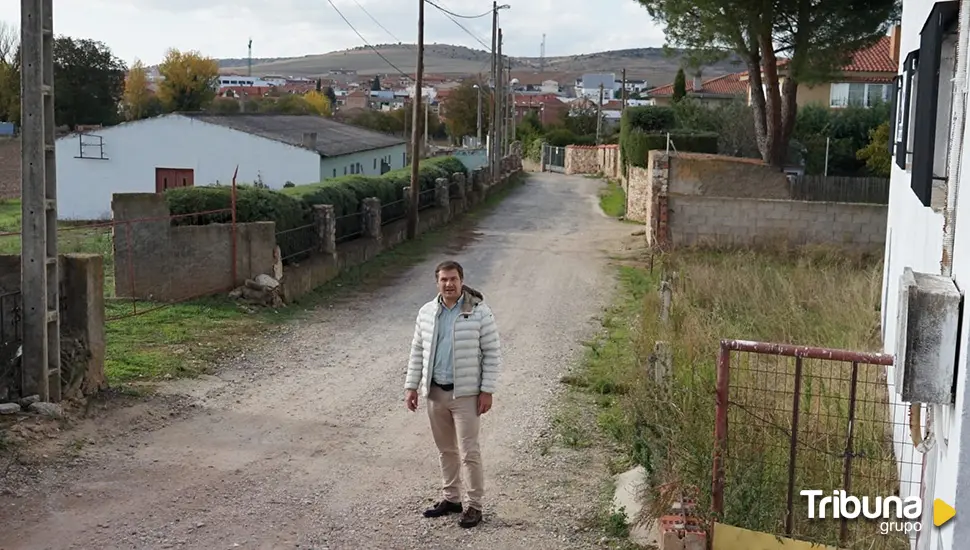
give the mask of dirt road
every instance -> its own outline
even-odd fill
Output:
[[[255,357],[239,361],[204,379],[172,384],[169,398],[113,411],[63,437],[86,437],[95,443],[77,446],[77,459],[45,470],[36,482],[0,497],[0,550],[189,548],[194,549],[401,549],[422,548],[557,549],[598,547],[598,536],[582,529],[582,516],[596,507],[603,477],[590,452],[555,449],[548,453],[537,441],[549,430],[548,412],[556,397],[559,376],[580,357],[582,339],[589,337],[613,287],[605,249],[617,246],[637,228],[604,217],[597,204],[597,180],[537,173],[452,246],[379,288],[364,288],[291,327]],[[403,402],[404,369],[416,311],[434,292],[433,264],[453,256],[466,268],[466,283],[481,290],[496,314],[503,345],[504,369],[492,411],[483,420],[483,459],[486,471],[486,510],[484,523],[472,530],[458,528],[455,516],[428,521],[419,513],[439,495],[437,460],[423,400],[417,413],[408,413]]]

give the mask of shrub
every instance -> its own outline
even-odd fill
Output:
[[[629,107],[624,111],[621,125],[624,120],[633,128],[637,128],[645,132],[663,132],[671,130],[676,127],[676,120],[675,111],[672,107],[660,106],[641,106],[639,107]]]
[[[620,143],[624,161],[635,166],[646,167],[650,150],[667,150],[667,133],[649,133],[636,129],[625,133],[621,132]],[[672,149],[681,152],[689,152],[718,154],[718,135],[710,132],[701,132],[679,131],[674,130],[669,133]]]

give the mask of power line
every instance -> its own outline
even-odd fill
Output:
[[[398,38],[385,27],[375,18],[356,0],[354,2],[366,15],[386,32],[390,36],[397,42],[403,42]]]
[[[409,79],[414,80],[413,76],[407,74],[391,62],[385,57],[364,38],[336,6],[332,0],[328,0],[328,2],[343,20],[355,33],[365,45],[369,47],[372,51],[404,77]]]
[[[475,19],[491,15],[492,11],[490,10],[482,14],[473,16],[462,15],[449,11],[442,7],[436,4],[430,0],[425,0],[426,3],[436,8],[445,13],[455,17],[466,19]]]
[[[486,51],[490,51],[491,47],[483,42],[480,38],[456,20],[453,16],[467,18],[476,18],[482,16],[477,16],[473,17],[456,15],[429,0],[425,0],[425,2],[439,10],[466,33],[484,47]],[[491,15],[491,11],[484,14],[485,15]]]

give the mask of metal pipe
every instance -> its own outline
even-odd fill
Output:
[[[893,365],[893,355],[880,353],[821,348],[817,347],[727,339],[720,342],[722,346],[734,351],[750,352],[768,354],[845,362],[854,362],[877,365],[889,366]]]

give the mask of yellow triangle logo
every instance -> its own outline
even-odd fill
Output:
[[[940,499],[934,499],[933,514],[934,525],[938,527],[943,525],[955,516],[956,512],[954,508]]]

